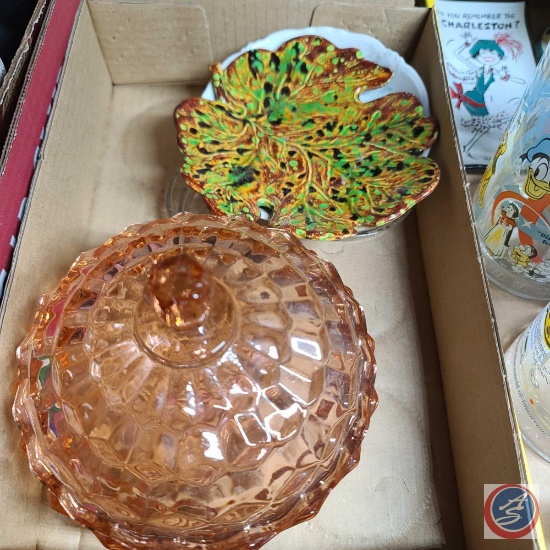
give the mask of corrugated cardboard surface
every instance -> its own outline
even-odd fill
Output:
[[[102,3],[96,9],[96,26],[98,38],[114,84],[159,83],[189,81],[198,80],[203,81],[209,77],[208,65],[213,62],[205,9],[201,7],[172,4],[158,4]],[[144,35],[148,38],[140,40]]]
[[[376,34],[416,37],[426,27],[414,61],[432,93],[432,110],[441,121],[441,139],[432,152],[444,172],[440,187],[419,212],[422,253],[414,216],[376,237],[333,243],[309,243],[323,256],[334,263],[365,309],[369,328],[377,343],[379,406],[363,445],[363,457],[358,467],[335,489],[316,518],[279,535],[265,547],[273,549],[408,548],[464,548],[463,527],[470,548],[488,548],[482,537],[483,483],[513,482],[520,478],[492,330],[468,215],[467,203],[449,123],[432,19],[424,26],[425,13],[421,10],[413,16],[376,7]],[[118,13],[108,1],[91,0],[82,7],[34,186],[0,324],[0,371],[4,380],[15,380],[14,351],[30,321],[39,295],[52,287],[80,251],[99,244],[128,225],[162,216],[164,190],[180,162],[172,121],[173,109],[182,98],[199,94],[201,88],[182,83],[161,85],[151,76],[153,84],[112,86],[113,59],[122,65],[120,53],[107,53],[109,13]],[[41,486],[31,475],[18,449],[18,432],[10,416],[11,396],[6,386],[2,392],[3,414],[0,418],[0,463],[3,489],[0,493],[0,549],[86,550],[101,547],[93,536],[50,510],[41,497]],[[138,2],[140,8],[158,11],[160,3],[183,8],[182,14],[197,4],[205,13],[210,46],[215,61],[273,30],[322,22],[336,26],[363,25],[373,11],[372,3],[320,6],[321,2],[206,0],[202,2]],[[154,25],[135,38],[148,57],[163,39]],[[490,414],[481,414],[480,402],[489,391]],[[167,20],[163,33],[170,36],[182,31]],[[455,477],[456,466],[464,522],[462,526]],[[488,375],[479,375],[479,361],[484,361]],[[436,345],[430,312],[430,300],[435,319]],[[449,437],[444,398],[449,406]],[[452,243],[453,258],[448,257],[448,238]],[[511,541],[506,548],[528,547]],[[423,258],[430,292],[428,300]],[[440,368],[445,389],[443,397]]]
[[[42,489],[26,481],[27,469],[21,453],[16,452],[18,438],[10,419],[9,396],[15,379],[13,375],[13,350],[30,318],[28,314],[36,305],[36,296],[33,290],[44,284],[50,286],[62,275],[64,267],[55,263],[52,258],[76,253],[87,245],[88,211],[93,198],[93,187],[91,177],[100,161],[101,135],[111,94],[112,86],[94,34],[85,26],[75,35],[74,52],[80,58],[81,70],[79,81],[66,82],[63,91],[66,96],[75,94],[87,109],[78,109],[78,102],[64,116],[53,120],[50,132],[73,139],[70,147],[57,146],[43,149],[43,174],[49,183],[35,186],[30,201],[30,207],[22,228],[22,235],[30,235],[17,249],[13,264],[18,266],[12,270],[14,288],[19,289],[2,303],[7,315],[2,316],[0,351],[2,366],[2,415],[0,419],[0,470],[2,474],[2,490],[0,494],[0,508],[3,517],[0,521],[0,548],[12,550],[20,548],[34,548],[41,534],[48,541],[48,517],[54,523],[55,514],[40,504]],[[76,140],[73,129],[76,125],[82,132]],[[60,232],[50,231],[53,225],[59,226]],[[16,259],[20,253],[25,260],[20,262]],[[78,164],[71,162],[76,158],[80,159]],[[59,544],[50,548],[64,548]],[[42,237],[48,240],[47,247]]]
[[[39,29],[43,20],[48,2],[47,0],[38,0],[34,11],[22,37],[21,43],[15,54],[0,88],[0,146],[4,143],[18,98],[22,88],[29,60],[35,44]]]
[[[233,0],[225,2],[218,0],[128,0],[121,1],[102,0],[88,0],[93,20],[101,36],[104,28],[123,28],[127,20],[126,14],[141,5],[146,5],[153,18],[163,10],[172,10],[183,19],[190,6],[201,9],[206,14],[212,57],[214,61],[221,61],[250,42],[281,29],[305,27],[311,25],[312,17],[317,7],[327,3],[321,0]],[[162,36],[149,34],[149,26],[142,27],[142,31],[132,36],[127,35],[127,46],[129,50],[146,47],[145,36],[158,42],[169,35],[171,41],[180,40],[188,25],[175,25],[170,22],[160,29]],[[392,7],[414,7],[414,0],[347,0],[346,5],[360,5]],[[181,75],[187,82],[196,79],[196,74]],[[344,26],[341,22],[334,20],[332,26]],[[196,33],[196,23],[192,25]],[[102,41],[109,39],[107,34]]]

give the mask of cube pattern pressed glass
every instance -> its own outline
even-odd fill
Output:
[[[333,267],[285,232],[261,227],[244,220],[181,213],[173,218],[131,227],[98,248],[80,255],[58,287],[42,297],[36,318],[18,352],[19,378],[14,410],[32,470],[47,488],[52,506],[90,528],[109,549],[176,548],[234,549],[259,547],[280,531],[314,516],[334,485],[357,464],[364,431],[376,406],[374,344],[366,329],[362,310]]]

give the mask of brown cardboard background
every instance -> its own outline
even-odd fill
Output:
[[[250,42],[280,29],[305,27],[310,25],[315,8],[323,4],[324,0],[235,0],[227,2],[215,0],[127,0],[88,0],[91,14],[97,29],[107,28],[112,25],[110,18],[114,16],[112,5],[116,5],[115,11],[120,15],[138,5],[146,5],[149,12],[153,14],[169,7],[182,14],[191,6],[198,7],[204,11],[208,25],[212,57],[214,61],[220,61]],[[359,5],[393,7],[414,7],[414,0],[348,0],[348,5]],[[182,30],[181,26],[168,24],[162,28],[162,33],[175,41],[179,40]],[[131,50],[136,47],[143,47],[143,33],[134,35],[134,39],[127,42],[127,48]],[[117,26],[123,26],[125,19],[118,19]],[[186,81],[193,80],[189,76],[185,76]],[[144,28],[144,33],[150,29]]]
[[[173,4],[99,3],[94,9],[96,29],[100,45],[114,84],[162,83],[188,81],[203,81],[209,78],[208,66],[213,62],[205,9],[201,7]]]

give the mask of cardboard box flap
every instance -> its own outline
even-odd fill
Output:
[[[23,83],[28,62],[31,55],[38,30],[45,15],[47,2],[44,0],[39,0],[36,5],[35,9],[25,30],[20,44],[9,66],[6,67],[7,73],[1,83],[0,90],[0,126],[2,126],[0,133],[0,141],[2,144],[9,130],[9,125],[19,97]]]
[[[91,3],[91,14],[102,51],[114,84],[166,83],[184,81],[204,81],[209,79],[208,67],[213,61],[209,32],[205,10],[201,6],[173,4],[100,3]]]
[[[334,25],[335,20],[339,22],[338,26],[343,27],[348,31],[366,34],[378,39],[387,47],[397,52],[406,59],[410,59],[412,53],[429,16],[430,10],[421,8],[382,8],[374,9],[369,5],[363,6],[335,3],[327,3],[317,7],[313,13],[312,26]],[[400,29],[398,33],[394,32],[396,28]]]
[[[487,284],[483,272],[469,205],[468,191],[460,163],[443,162],[448,158],[458,159],[456,133],[452,117],[439,115],[440,135],[430,155],[440,162],[441,179],[438,189],[417,207],[420,241],[428,286],[437,342],[465,536],[468,548],[501,548],[501,540],[484,540],[483,520],[484,484],[525,483],[525,471],[520,456],[517,435],[512,428],[513,421],[499,351],[495,341],[495,320],[487,295]],[[442,64],[442,55],[435,38],[437,30],[434,16],[426,27],[434,26],[434,32],[424,32],[413,58],[413,64],[425,82],[434,107],[448,103],[447,83],[442,71],[434,71],[430,63],[430,52],[437,51]],[[533,548],[533,540],[509,540],[506,546],[510,548]],[[466,204],[468,208],[456,209],[455,204]]]
[[[103,136],[112,90],[112,84],[99,47],[88,12],[84,3],[80,18],[80,25],[75,32],[53,111],[69,97],[74,98],[76,105],[87,105],[85,109],[74,108],[64,117],[51,118],[49,124],[35,179],[39,174],[53,183],[47,186],[33,185],[21,230],[21,237],[15,249],[14,265],[6,286],[6,297],[10,295],[12,289],[33,288],[44,290],[52,287],[67,270],[67,266],[53,260],[66,254],[74,257],[88,246],[91,206],[94,202],[95,180],[103,151]],[[0,523],[0,548],[36,548],[45,517],[58,522],[57,514],[42,506],[43,487],[27,476],[28,465],[19,451],[20,434],[9,413],[13,384],[16,374],[14,367],[14,350],[21,341],[36,309],[37,294],[26,295],[17,289],[18,300],[4,300],[0,309],[0,327],[2,338],[0,349],[4,386],[0,454],[0,462],[4,475],[1,504],[2,516]],[[78,548],[80,536],[61,523],[60,534],[52,537],[50,549]],[[77,77],[67,80],[66,75],[69,65],[77,73]],[[41,237],[28,239],[24,235],[38,235]],[[71,230],[67,231],[64,224],[71,222]],[[10,532],[16,538],[16,542],[10,539]],[[41,280],[40,274],[47,276]]]
[[[278,30],[304,27],[321,23],[312,21],[315,9],[323,5],[323,0],[241,0],[237,2],[216,2],[205,0],[88,0],[88,4],[99,34],[102,47],[110,69],[116,57],[124,53],[124,64],[119,56],[119,65],[129,66],[127,61],[135,59],[136,69],[142,64],[140,49],[150,57],[148,63],[151,69],[147,77],[154,77],[149,82],[170,82],[175,80],[163,80],[156,73],[161,69],[169,72],[171,77],[176,73],[187,82],[209,79],[207,69],[209,63],[222,61],[250,42],[264,37]],[[353,20],[353,9],[372,14],[372,7],[390,5],[397,8],[413,8],[414,0],[347,0],[347,12]],[[186,17],[197,17],[197,10],[203,9],[206,16],[205,28],[193,28],[194,36],[181,36],[182,30],[189,27]],[[133,18],[143,14],[144,18],[141,22],[139,39],[124,43],[124,33],[131,37],[131,32],[136,29]],[[162,23],[162,17],[172,12],[176,18],[168,25]],[[117,71],[112,73],[114,84],[137,82],[133,81],[117,81]],[[199,48],[196,55],[191,54],[189,48],[190,43]],[[325,24],[338,27],[336,20],[325,19]],[[197,74],[181,67],[184,60]],[[143,43],[143,35],[154,41],[150,44]],[[111,28],[115,33],[105,33],[103,29]],[[192,25],[198,25],[198,19],[191,19]],[[185,60],[180,59],[182,51],[186,52]],[[141,74],[145,76],[144,69],[139,68]],[[207,43],[211,49],[208,57]],[[139,82],[146,82],[142,76]],[[138,78],[137,73],[132,78]]]

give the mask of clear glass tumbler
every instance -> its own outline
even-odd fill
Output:
[[[507,350],[505,356],[515,413],[523,439],[540,455],[550,462],[550,304],[548,304]]]
[[[481,180],[474,206],[476,225],[482,248],[487,274],[494,283],[508,292],[525,298],[550,300],[550,86],[550,52],[547,51],[539,63],[537,70],[493,158]]]

